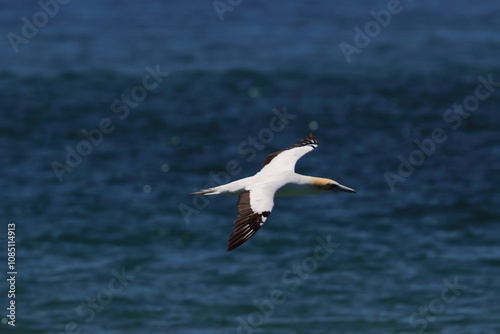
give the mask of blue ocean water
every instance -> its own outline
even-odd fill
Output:
[[[194,1],[184,2],[50,1],[1,4],[2,38],[0,42],[0,151],[2,155],[0,205],[0,333],[498,333],[500,306],[499,183],[500,26],[500,5],[490,1],[319,1],[278,3],[266,1]],[[296,142],[312,131],[320,146],[297,164],[299,173],[333,178],[358,193],[278,199],[264,227],[244,245],[229,253],[224,252],[236,213],[236,198],[187,196],[187,192],[254,174],[266,155]],[[9,298],[7,242],[8,224],[16,224],[16,271],[15,298]],[[16,301],[15,327],[8,324],[9,301]]]

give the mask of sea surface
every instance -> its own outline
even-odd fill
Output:
[[[2,2],[1,6],[0,79],[0,333],[107,333],[246,333],[399,333],[489,334],[500,333],[500,9],[496,1],[222,1],[41,1]],[[255,174],[266,155],[292,144],[312,132],[320,146],[297,163],[298,173],[332,178],[358,192],[277,199],[266,224],[250,240],[232,252],[225,252],[236,214],[236,197],[194,197],[186,194],[214,183],[223,183]],[[8,226],[15,226],[15,275],[8,274]],[[7,307],[15,301],[15,323]]]

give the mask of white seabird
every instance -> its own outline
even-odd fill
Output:
[[[233,231],[229,238],[227,251],[231,251],[242,244],[255,234],[267,219],[270,214],[274,204],[273,197],[299,196],[337,192],[351,192],[355,194],[355,190],[344,186],[331,179],[316,177],[306,176],[295,173],[296,162],[304,155],[318,146],[317,140],[311,134],[293,145],[288,147],[283,150],[269,154],[263,161],[261,170],[253,176],[248,177],[215,187],[201,190],[189,194],[194,195],[214,195],[219,194],[229,196],[239,196],[237,208],[237,218],[233,223]]]

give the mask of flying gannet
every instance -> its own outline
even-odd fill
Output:
[[[233,223],[233,231],[229,238],[227,252],[235,249],[254,235],[267,219],[270,214],[274,204],[273,197],[299,196],[337,192],[351,192],[355,194],[355,190],[344,186],[331,179],[307,176],[295,173],[296,162],[304,155],[319,146],[312,133],[284,150],[269,154],[263,161],[261,170],[253,176],[234,181],[226,184],[190,193],[192,195],[214,195],[219,194],[227,196],[239,196],[237,207],[237,218]]]

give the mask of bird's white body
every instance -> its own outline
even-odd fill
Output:
[[[217,187],[211,188],[213,191],[204,195],[216,195],[218,194],[226,196],[236,197],[244,191],[259,188],[271,188],[276,190],[274,196],[275,197],[298,196],[302,196],[316,194],[328,193],[329,191],[318,187],[316,184],[328,179],[325,179],[301,175],[294,172],[272,172],[261,171],[253,176],[234,181]]]
[[[320,194],[343,191],[348,192],[356,192],[352,189],[345,187],[330,179],[300,175],[294,172],[296,161],[305,154],[317,147],[317,142],[312,134],[293,145],[281,151],[268,155],[264,161],[261,170],[253,176],[234,181],[230,183],[192,193],[192,194],[213,195],[219,194],[227,196],[239,196],[238,205],[238,216],[235,222],[233,232],[230,237],[228,251],[237,247],[250,238],[264,223],[272,210],[274,203],[273,197],[298,196]]]

